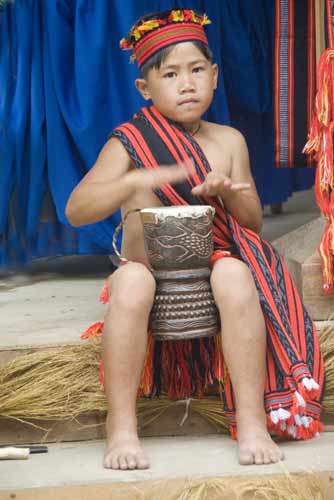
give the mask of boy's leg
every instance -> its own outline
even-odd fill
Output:
[[[130,262],[113,273],[110,280],[110,298],[108,310],[105,320],[102,342],[102,357],[104,365],[105,379],[105,388],[108,404],[107,429],[107,449],[103,463],[106,468],[121,469],[147,468],[149,464],[140,445],[137,432],[136,405],[137,392],[139,384],[146,351],[149,314],[153,303],[155,291],[155,280],[151,273],[144,265]]]
[[[222,321],[222,342],[224,357],[230,375],[235,397],[237,427],[239,450],[239,463],[244,464],[258,464],[276,462],[283,458],[283,454],[267,432],[264,404],[264,392],[266,357],[266,331],[263,315],[254,281],[250,271],[244,263],[234,258],[225,258],[216,262],[211,277],[211,283],[214,296]]]

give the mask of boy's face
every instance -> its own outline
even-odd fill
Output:
[[[212,64],[192,42],[184,42],[176,45],[164,60],[159,69],[154,68],[150,69],[146,78],[136,80],[136,86],[146,100],[151,99],[156,107],[162,114],[179,123],[186,125],[196,123],[205,112],[211,103],[214,91],[217,85],[217,76],[218,72],[216,64]]]

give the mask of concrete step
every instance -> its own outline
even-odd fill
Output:
[[[273,481],[279,480],[281,487],[286,482],[298,489],[293,496],[278,496],[279,492],[276,485],[275,496],[265,496],[268,498],[305,500],[334,498],[334,434],[325,434],[313,440],[304,442],[285,442],[280,445],[285,455],[285,460],[279,464],[243,466],[238,465],[236,443],[226,436],[213,435],[204,437],[144,438],[142,442],[151,464],[151,469],[139,471],[117,471],[107,470],[102,467],[102,460],[105,444],[101,441],[50,444],[48,454],[31,454],[28,460],[2,461],[0,465],[0,499],[35,500],[43,499],[71,500],[92,498],[107,499],[171,499],[181,498],[180,492],[191,484],[208,484],[210,478],[215,478],[215,482],[226,488],[225,495],[222,489],[219,496],[213,494],[206,496],[203,491],[201,496],[182,496],[182,498],[218,499],[225,500],[255,498],[254,496],[240,496],[244,485],[248,485],[248,493],[261,492],[261,488],[273,488]],[[320,493],[301,496],[303,490],[310,487],[311,482],[317,483]]]
[[[29,353],[56,349],[60,347],[70,349],[74,346],[83,345],[84,341],[80,340],[80,335],[91,322],[102,320],[105,306],[97,302],[97,298],[104,281],[100,278],[96,279],[87,278],[86,279],[51,279],[20,287],[9,288],[6,292],[0,294],[0,304],[2,309],[1,320],[7,335],[0,335],[0,368],[11,360]],[[95,412],[69,421],[50,421],[34,420],[31,426],[15,420],[0,420],[0,444],[38,442],[46,441],[51,442],[101,439],[105,438],[105,412]],[[225,430],[206,419],[193,408],[194,404],[190,403],[189,413],[184,423],[180,426],[187,409],[186,402],[174,404],[158,419],[145,426],[142,418],[139,419],[140,436],[210,435]],[[323,415],[326,430],[334,430],[334,416]],[[328,322],[316,322],[320,337],[323,329],[328,327]]]

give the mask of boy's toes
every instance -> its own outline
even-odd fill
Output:
[[[119,465],[121,470],[126,470],[128,469],[128,465],[126,457],[121,455],[118,460],[119,461]]]
[[[138,469],[148,469],[150,465],[145,455],[141,454],[137,456],[137,465]]]
[[[257,450],[255,454],[255,461],[254,459],[255,464],[260,465],[264,463],[264,458],[263,451],[261,450]]]
[[[239,463],[242,465],[250,465],[254,463],[254,459],[253,454],[250,449],[241,449],[239,452]]]
[[[133,454],[128,454],[126,458],[128,466],[128,469],[132,470],[136,468],[137,466],[137,465],[136,461],[135,456],[131,455]]]
[[[119,468],[118,456],[113,453],[109,452],[108,451],[105,455],[103,464],[105,468],[112,469],[119,469],[120,467]]]
[[[276,463],[280,461],[280,460],[284,460],[284,454],[280,451],[282,450],[278,449],[274,451],[271,451],[270,455],[271,461],[272,463]]]
[[[263,454],[263,463],[266,464],[270,464],[272,461],[270,453],[268,450],[265,450]]]

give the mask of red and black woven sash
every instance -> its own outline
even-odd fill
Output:
[[[169,185],[154,190],[163,205],[209,204],[216,209],[213,228],[215,249],[228,250],[247,265],[251,271],[257,288],[266,323],[268,344],[267,357],[266,397],[265,402],[267,409],[281,407],[290,407],[294,392],[304,377],[312,377],[320,386],[319,391],[315,391],[307,403],[314,418],[320,419],[320,403],[324,379],[324,369],[314,325],[302,303],[295,286],[283,261],[274,248],[252,231],[241,227],[233,217],[226,211],[217,198],[200,198],[192,195],[191,189],[203,181],[210,170],[210,166],[200,145],[182,127],[161,115],[155,107],[143,108],[132,120],[122,125],[113,131],[112,135],[121,141],[137,168],[155,169],[162,165],[168,165],[185,162],[193,169],[185,183],[173,186]],[[225,386],[226,410],[233,413],[234,409],[232,390]]]

